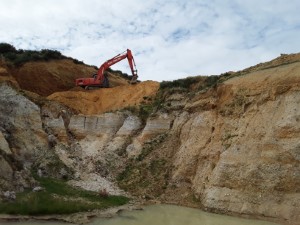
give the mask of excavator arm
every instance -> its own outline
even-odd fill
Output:
[[[126,51],[108,60],[101,65],[97,73],[97,76],[94,76],[94,78],[82,78],[76,79],[76,86],[80,86],[85,88],[90,86],[99,87],[108,87],[108,80],[106,76],[104,74],[105,70],[109,68],[111,66],[126,58],[128,59],[128,62],[131,70],[132,76],[131,84],[136,83],[138,75],[137,76],[137,71],[134,59],[131,50],[127,49]]]

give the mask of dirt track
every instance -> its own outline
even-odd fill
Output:
[[[84,91],[86,90],[78,91],[74,91],[58,92],[48,96],[48,99],[53,100],[60,102],[69,107],[74,109],[80,113],[88,115],[98,114],[123,108],[128,106],[132,106],[137,105],[143,101],[145,97],[153,96],[157,93],[159,86],[159,82],[150,81],[146,81],[133,85],[127,85],[110,88],[96,90]]]

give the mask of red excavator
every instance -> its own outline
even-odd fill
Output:
[[[109,81],[106,74],[104,73],[106,69],[107,69],[111,66],[126,58],[128,59],[129,64],[132,74],[132,78],[130,83],[133,84],[137,82],[137,77],[138,77],[135,63],[131,50],[127,49],[128,50],[108,60],[101,65],[96,75],[95,73],[92,78],[80,78],[76,79],[76,86],[79,86],[83,88],[88,89],[91,87],[100,87],[105,88],[109,87]]]

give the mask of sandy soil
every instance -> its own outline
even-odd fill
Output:
[[[251,89],[272,88],[272,86],[278,85],[281,86],[293,83],[295,85],[299,85],[300,79],[300,73],[299,75],[300,67],[300,62],[293,62],[293,63],[285,65],[276,68],[272,68],[275,69],[274,73],[269,73],[271,72],[267,69],[266,69],[255,71],[243,76],[233,78],[225,82],[227,84],[231,84],[239,88],[247,88],[251,87]]]
[[[144,101],[144,97],[153,97],[157,93],[159,86],[159,82],[150,81],[146,81],[133,85],[127,84],[129,85],[120,86],[112,88],[104,88],[96,90],[90,90],[58,92],[48,96],[48,99],[58,101],[71,108],[74,109],[80,113],[87,115],[98,114],[105,112],[117,110],[128,106],[132,106],[137,105]]]

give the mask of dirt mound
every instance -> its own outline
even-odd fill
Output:
[[[62,60],[54,60],[48,61],[30,62],[26,63],[19,68],[15,68],[10,71],[13,77],[15,78],[22,89],[36,93],[43,96],[47,96],[53,93],[62,91],[66,91],[75,87],[75,79],[83,77],[90,77],[98,71],[94,67],[83,64],[75,64],[72,60],[68,59],[64,59]],[[108,77],[110,82],[110,86],[113,87],[127,84],[127,80],[121,77],[117,76],[112,73],[108,73]]]
[[[86,90],[78,91],[74,91],[58,92],[48,96],[48,99],[53,100],[60,102],[69,107],[74,109],[80,113],[88,115],[97,114],[109,111],[120,109],[129,106],[137,105],[143,101],[145,97],[154,96],[157,92],[159,88],[159,83],[152,81],[146,81],[133,85],[128,85],[120,86],[112,88],[102,88],[104,89],[85,91]]]

